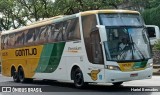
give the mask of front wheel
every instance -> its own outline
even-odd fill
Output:
[[[79,69],[81,68],[77,68],[74,72],[74,84],[76,88],[82,88],[86,86],[87,84],[88,83],[84,82],[83,74],[81,70]]]

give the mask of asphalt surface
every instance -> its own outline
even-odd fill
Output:
[[[61,82],[55,81],[50,81],[34,80],[33,82],[27,83],[16,83],[11,80],[13,79],[9,77],[5,77],[1,75],[0,76],[0,91],[2,91],[2,87],[20,88],[41,88],[41,91],[43,92],[22,92],[22,90],[21,89],[19,93],[17,89],[15,92],[0,92],[0,95],[83,95],[81,94],[88,95],[125,95],[160,95],[160,76],[153,76],[152,79],[139,80],[127,82],[124,82],[122,86],[118,87],[115,87],[110,84],[91,84],[85,88],[83,89],[76,89],[72,83]],[[12,91],[14,91],[13,89]]]

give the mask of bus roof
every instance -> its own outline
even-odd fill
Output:
[[[128,13],[135,14],[139,14],[139,12],[138,11],[124,10],[118,10],[112,9],[108,10],[109,9],[105,10],[94,10],[86,11],[71,15],[65,15],[67,16],[62,15],[49,18],[44,20],[38,21],[26,26],[16,29],[6,31],[2,31],[1,35],[9,34],[10,33],[22,31],[27,29],[31,29],[32,28],[41,26],[53,23],[53,20],[66,18],[70,18],[74,16],[75,18],[76,15],[81,16],[90,15],[91,14],[106,13]]]
[[[128,13],[135,14],[139,14],[139,12],[138,11],[126,10],[117,10],[113,9],[111,10],[94,10],[82,12],[81,13],[82,17],[84,15],[96,14],[101,13]]]

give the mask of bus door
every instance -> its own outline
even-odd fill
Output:
[[[91,67],[90,75],[92,80],[98,82],[103,82],[104,80],[104,61],[103,57],[102,48],[100,41],[101,42],[100,38],[99,31],[96,27],[95,30],[94,28],[90,34],[90,42],[91,56],[92,61],[93,65]]]
[[[103,64],[104,62],[103,61],[103,57],[102,48],[100,42],[100,37],[99,32],[96,28],[96,30],[92,30],[90,37],[91,35],[91,43],[92,57],[93,63],[98,64]]]

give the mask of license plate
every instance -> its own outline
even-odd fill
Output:
[[[131,76],[129,77],[134,77],[138,76],[138,73],[134,73],[129,75]]]

